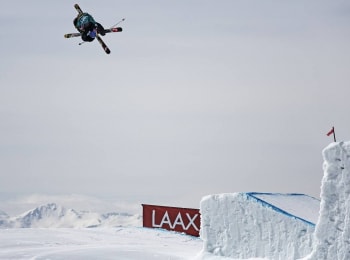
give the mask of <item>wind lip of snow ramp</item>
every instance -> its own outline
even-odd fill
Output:
[[[247,198],[250,199],[254,200],[262,205],[262,206],[270,208],[282,214],[292,218],[297,219],[305,223],[314,227],[316,226],[316,224],[307,220],[292,214],[268,202],[258,197],[259,195],[278,196],[304,196],[319,201],[319,200],[315,198],[305,194],[293,193],[268,193],[250,192],[246,192]]]

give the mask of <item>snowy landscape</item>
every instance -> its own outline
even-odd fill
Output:
[[[178,233],[157,229],[142,228],[142,215],[132,206],[124,205],[123,212],[116,212],[100,213],[84,210],[78,210],[62,206],[55,203],[49,203],[11,217],[2,210],[0,214],[1,242],[0,259],[128,259],[193,259],[197,257],[201,259],[212,259],[212,255],[199,254],[203,248],[203,243],[202,239]],[[319,201],[307,196],[292,194],[285,195],[279,194],[261,194],[249,193],[249,196],[260,199],[267,203],[271,203],[278,206],[280,210],[287,211],[296,216],[302,216],[305,221],[315,223],[317,219]],[[73,196],[69,204],[73,205],[72,200],[81,201],[83,197],[87,208],[89,197]],[[268,213],[262,213],[271,219],[266,226],[268,230],[276,217]],[[249,206],[247,199],[243,201],[246,205],[245,214],[249,214],[255,206]],[[216,221],[220,222],[222,211],[216,211]],[[288,227],[291,219],[286,218],[283,223]],[[233,231],[243,233],[237,225],[233,225],[237,228]],[[37,201],[44,201],[44,196],[38,196]],[[61,197],[57,199],[63,204],[65,199]],[[250,226],[248,232],[255,232]],[[235,240],[231,241],[235,244],[240,244]],[[33,197],[27,199],[33,202]],[[254,245],[259,241],[253,241]],[[235,216],[230,216],[233,220]]]
[[[0,210],[0,259],[188,259],[196,256],[202,247],[202,241],[198,238],[172,232],[161,230],[142,228],[142,216],[135,209],[134,205],[124,205],[124,212],[114,212],[100,213],[83,210],[77,210],[59,205],[55,203],[49,203],[37,207],[16,216],[11,216]],[[84,198],[85,207],[89,206],[89,198]],[[80,202],[83,196],[71,196]],[[65,198],[59,197],[58,200],[64,204]],[[71,199],[67,204],[74,204]],[[45,197],[40,195],[40,201]],[[9,208],[14,209],[8,205]]]
[[[301,194],[243,193],[209,195],[203,198],[200,205],[201,217],[201,238],[159,229],[141,228],[142,217],[139,213],[117,212],[101,213],[77,210],[51,203],[37,207],[16,216],[9,216],[4,210],[0,211],[0,259],[302,259],[306,260],[335,259],[349,259],[350,255],[348,244],[350,235],[349,222],[349,189],[347,185],[350,175],[350,142],[330,144],[323,152],[324,160],[324,174],[321,190],[321,203],[317,199]]]

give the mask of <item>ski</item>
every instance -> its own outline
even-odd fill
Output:
[[[83,12],[78,4],[75,4],[74,6],[78,13],[80,14],[84,13]]]
[[[105,29],[104,33],[111,33],[118,32],[122,32],[122,28],[120,27],[115,28]],[[81,35],[81,33],[67,33],[69,34],[65,34],[64,37],[67,38],[80,37]]]
[[[108,47],[99,35],[96,36],[96,37],[98,41],[99,42],[106,53],[106,54],[110,54],[111,51],[110,50]]]

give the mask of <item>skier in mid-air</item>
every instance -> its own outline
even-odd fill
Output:
[[[76,29],[81,33],[81,37],[83,41],[91,42],[92,41],[96,38],[97,34],[101,34],[103,37],[105,34],[105,30],[103,26],[99,23],[95,21],[93,17],[90,14],[86,13],[81,13],[74,19],[73,23]]]
[[[79,5],[75,3],[74,8],[78,11],[78,16],[74,19],[73,23],[75,27],[80,33],[69,33],[64,35],[65,38],[81,37],[84,42],[92,42],[96,38],[99,43],[107,54],[110,54],[111,52],[107,45],[105,43],[100,36],[104,36],[107,33],[122,32],[122,27],[115,27],[119,24],[126,19],[124,18],[116,24],[109,29],[105,29],[100,23],[96,22],[90,14],[83,12]],[[79,43],[80,46],[83,43]]]

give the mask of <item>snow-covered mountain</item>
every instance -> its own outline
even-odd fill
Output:
[[[0,210],[0,219],[5,218],[7,218],[8,217],[7,213],[3,212],[5,211]]]
[[[85,211],[78,211],[66,208],[55,203],[48,203],[50,204],[43,205],[33,209],[14,217],[10,217],[4,212],[0,210],[0,228],[46,228],[50,227],[63,228],[79,228],[102,227],[136,226],[141,226],[141,216],[137,214],[121,213],[117,213],[115,212],[103,214],[95,212]]]
[[[0,210],[0,226],[5,225],[5,224],[7,221],[7,220],[9,217],[5,212]]]

